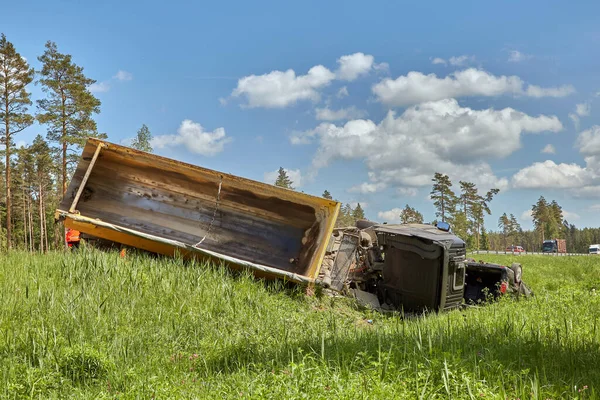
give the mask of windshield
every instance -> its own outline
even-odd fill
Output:
[[[589,251],[589,253],[598,253],[599,249],[597,248],[590,248]]]
[[[554,248],[554,243],[550,242],[546,243],[543,243],[543,250],[553,250]]]

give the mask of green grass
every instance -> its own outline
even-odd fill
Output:
[[[280,283],[256,282],[248,273],[232,274],[225,268],[131,254],[123,261],[116,252],[83,251],[79,254],[29,255],[22,252],[5,256],[0,265],[0,398],[306,398],[367,399],[470,398],[527,399],[598,398],[600,391],[600,296],[600,257],[478,256],[483,259],[510,264],[514,259],[524,264],[523,278],[537,294],[531,301],[505,299],[483,307],[404,319],[361,310],[349,299],[304,296],[300,290],[286,288]]]

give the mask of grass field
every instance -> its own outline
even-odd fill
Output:
[[[350,300],[302,296],[302,291],[283,288],[280,283],[257,283],[247,274],[233,275],[223,268],[131,254],[121,260],[117,254],[83,250],[80,254],[29,255],[22,252],[5,257],[0,264],[0,394],[1,398],[306,398],[367,399],[468,398],[529,399],[596,398],[600,396],[600,295],[600,257],[485,256],[479,258],[507,263],[517,260],[524,264],[523,278],[537,295],[532,300],[505,300],[483,307],[406,319],[360,310]]]

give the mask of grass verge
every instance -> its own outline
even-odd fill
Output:
[[[235,274],[217,266],[132,254],[121,260],[117,253],[83,249],[77,254],[52,253],[47,255],[9,254],[0,266],[0,396],[7,398],[368,398],[499,398],[596,398],[600,389],[600,334],[598,330],[600,300],[594,289],[600,289],[600,258],[586,257],[506,256],[480,255],[480,259],[508,264],[516,260],[524,265],[523,279],[533,288],[535,297],[528,301],[507,299],[482,307],[405,319],[358,309],[349,299],[305,297],[301,290],[285,288],[281,282],[265,283],[254,280],[248,273]]]

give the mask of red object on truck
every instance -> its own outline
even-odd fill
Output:
[[[557,248],[557,252],[560,253],[566,253],[566,240],[564,239],[554,239],[556,240]]]
[[[68,228],[67,227],[66,234],[66,240],[69,248],[74,247],[78,247],[80,239],[80,232],[76,230]]]

